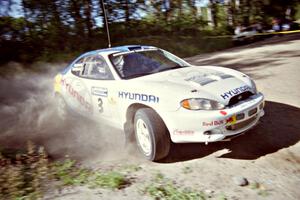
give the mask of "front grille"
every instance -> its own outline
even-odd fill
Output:
[[[248,112],[248,116],[251,116],[257,113],[258,109],[256,108],[253,109]]]
[[[248,91],[246,92],[244,92],[231,98],[229,101],[228,105],[229,107],[234,105],[241,101],[248,99],[249,97],[253,95],[253,93]]]
[[[253,117],[239,123],[232,125],[230,125],[226,126],[226,129],[229,130],[236,130],[241,129],[247,126],[256,120],[257,116],[257,115]]]
[[[245,118],[245,114],[244,113],[240,113],[236,115],[236,120],[241,120]]]

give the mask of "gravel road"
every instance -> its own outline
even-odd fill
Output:
[[[134,177],[133,183],[124,189],[116,191],[104,190],[94,190],[83,187],[79,187],[67,189],[61,194],[48,194],[47,199],[150,199],[140,193],[140,189],[152,181],[154,174],[159,173],[179,186],[192,188],[204,192],[213,199],[220,199],[224,196],[228,199],[268,199],[277,200],[288,199],[293,200],[300,199],[300,71],[300,35],[289,35],[291,36],[276,37],[257,43],[210,54],[205,54],[185,59],[196,65],[210,65],[223,66],[239,70],[254,78],[260,91],[266,95],[266,114],[259,125],[245,134],[229,142],[214,143],[209,145],[199,144],[181,144],[175,145],[168,158],[159,163],[148,162],[138,156],[134,150],[123,152],[122,141],[112,143],[111,136],[115,142],[119,131],[109,131],[103,126],[84,123],[60,126],[53,113],[51,97],[47,95],[51,89],[51,78],[56,70],[50,71],[44,78],[37,74],[30,74],[23,72],[18,76],[0,78],[1,119],[0,124],[3,132],[0,136],[0,145],[5,146],[21,146],[27,139],[31,139],[44,145],[53,156],[59,158],[67,155],[80,160],[81,164],[98,169],[112,169],[117,170],[124,166],[138,166],[140,169],[129,173]],[[239,182],[245,178],[249,181],[249,186],[239,186]]]

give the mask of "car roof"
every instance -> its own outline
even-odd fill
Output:
[[[67,73],[71,68],[73,64],[83,57],[91,55],[99,54],[104,53],[108,53],[125,52],[132,51],[138,49],[150,49],[157,48],[153,46],[141,45],[125,45],[123,46],[118,46],[110,48],[100,49],[91,51],[84,53],[79,56],[74,60],[64,69],[60,72],[63,74]]]
[[[118,46],[110,48],[100,49],[84,53],[79,57],[86,56],[93,54],[102,53],[107,52],[105,53],[114,52],[126,52],[138,49],[150,49],[157,48],[153,46],[141,45],[126,45],[122,46]]]

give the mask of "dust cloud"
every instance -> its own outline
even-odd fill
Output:
[[[6,66],[1,66],[0,85],[0,128],[0,148],[23,148],[28,140],[32,140],[35,144],[44,146],[52,157],[60,159],[66,156],[82,161],[99,162],[110,160],[121,159],[128,157],[128,152],[124,151],[125,147],[124,142],[124,134],[119,130],[115,130],[100,123],[85,119],[78,116],[74,117],[66,122],[59,120],[56,110],[56,102],[53,93],[53,79],[56,73],[63,68],[66,64],[37,64],[29,68],[32,70],[26,70],[27,68],[17,63],[11,63]]]

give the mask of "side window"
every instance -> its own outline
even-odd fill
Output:
[[[71,71],[74,75],[86,78],[89,78],[101,80],[113,80],[113,77],[111,72],[106,62],[101,56],[97,55],[93,56],[90,56],[79,59],[73,66]]]
[[[82,58],[78,60],[72,67],[71,71],[74,75],[79,76],[81,76],[83,74],[84,70],[84,58]]]
[[[93,56],[88,56],[90,57],[86,57],[84,60],[84,69],[82,75],[82,77],[86,77],[89,78],[90,76],[91,71],[93,66]]]
[[[97,55],[94,56],[90,58],[92,59],[88,61],[90,62],[86,64],[88,64],[89,65],[87,75],[86,77],[89,78],[101,80],[112,80],[113,78],[112,74],[109,68],[109,67],[106,62],[101,56]]]

